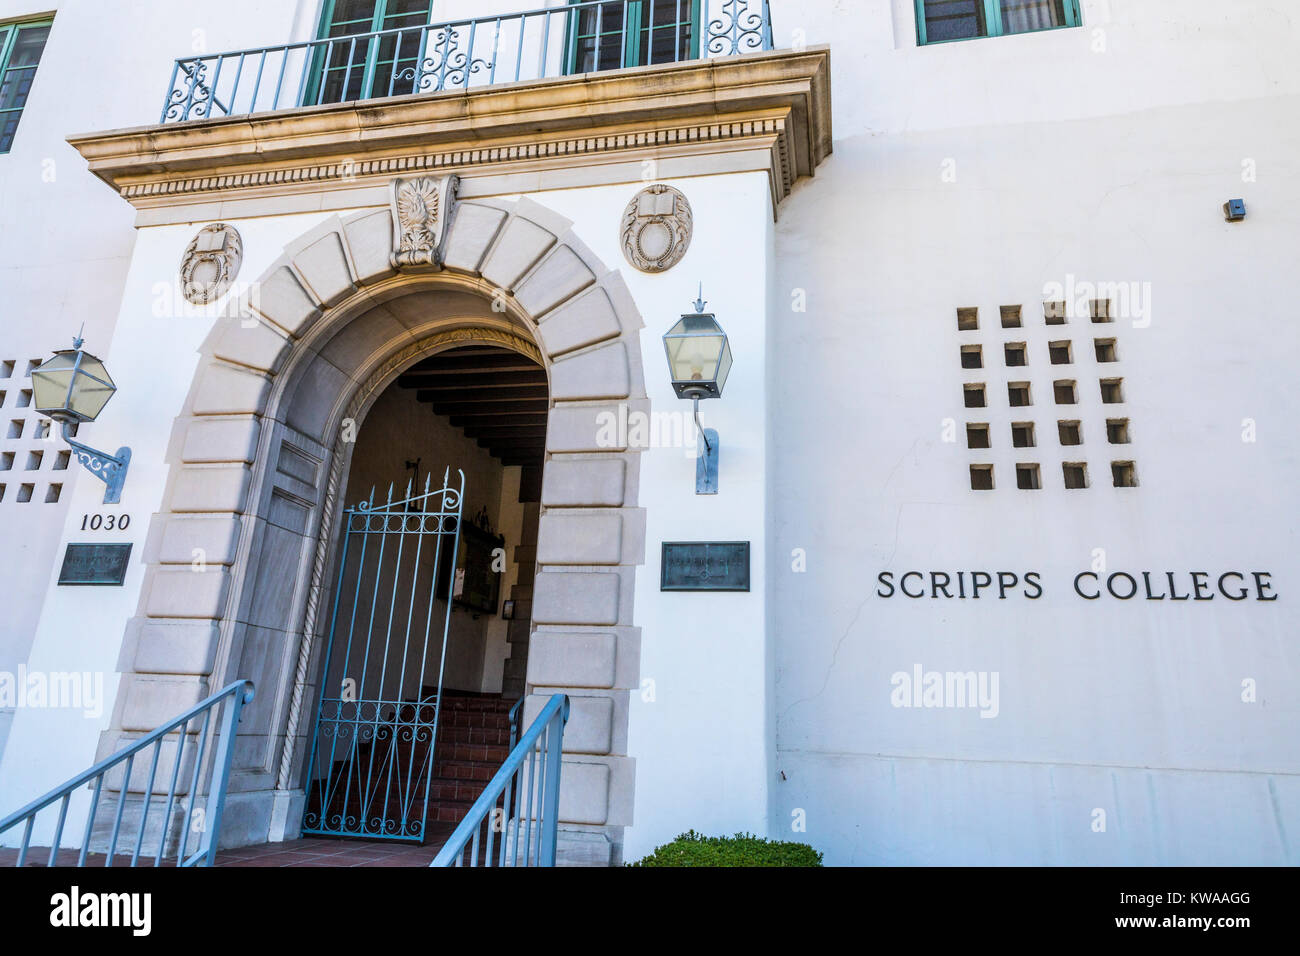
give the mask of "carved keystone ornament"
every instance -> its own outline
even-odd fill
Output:
[[[183,296],[193,305],[205,305],[220,297],[229,289],[236,279],[242,263],[242,241],[239,232],[232,226],[218,222],[202,228],[186,249],[180,268]]]
[[[394,268],[428,267],[436,269],[441,268],[441,257],[453,201],[458,187],[458,176],[451,175],[444,177],[423,177],[411,179],[395,179],[392,184],[391,209],[394,226],[393,252],[390,261]]]
[[[679,190],[664,184],[654,184],[640,191],[627,206],[622,220],[622,244],[624,253],[629,263],[639,270],[648,273],[663,273],[681,261],[690,246],[693,230],[693,216],[689,202]]]

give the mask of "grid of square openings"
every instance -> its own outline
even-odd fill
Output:
[[[1095,482],[1124,488],[1137,487],[1136,464],[1121,446],[1131,444],[1130,420],[1123,416],[1126,393],[1124,376],[1110,373],[1120,359],[1116,336],[1099,327],[1114,324],[1110,299],[1090,300],[1086,315],[1072,317],[1065,302],[1043,302],[1043,327],[1066,327],[1074,323],[1076,328],[1049,332],[1045,344],[1026,332],[1026,319],[1022,305],[1000,306],[995,321],[1004,332],[998,344],[964,341],[959,347],[960,366],[965,372],[990,371],[1000,363],[1007,370],[1005,386],[987,381],[964,381],[963,398],[966,409],[992,408],[1001,404],[1000,390],[1005,387],[1005,407],[1013,410],[1011,417],[1030,418],[1036,405],[1055,408],[1046,436],[1041,436],[1036,421],[1011,421],[1007,435],[998,434],[1008,427],[985,421],[966,422],[967,449],[986,451],[1009,439],[1011,449],[1032,449],[1048,445],[1054,435],[1061,454],[1058,478],[1048,476],[1056,468],[1038,461],[1018,461],[1013,465],[1015,486],[1023,490],[1041,489],[1046,481],[1057,481],[1068,490],[1088,488]],[[974,490],[995,489],[995,465],[987,461],[969,464],[970,487]],[[957,309],[958,332],[980,333],[982,317],[977,306]],[[1105,462],[1098,464],[1109,474],[1092,476],[1084,454],[1085,437],[1092,437],[1094,448],[1106,447]],[[1091,406],[1093,393],[1104,408],[1104,418],[1085,422],[1085,415],[1071,406]],[[1050,397],[1041,399],[1029,373],[1043,371],[1051,377]],[[1041,457],[1043,453],[1017,452],[1016,457]]]
[[[0,504],[56,503],[61,499],[72,452],[57,441],[57,434],[49,420],[34,413],[31,372],[42,363],[41,359],[6,359],[0,359]]]

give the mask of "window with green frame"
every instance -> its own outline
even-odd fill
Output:
[[[50,32],[52,20],[47,20],[0,24],[0,154],[9,152],[42,54]]]
[[[413,92],[415,69],[421,48],[423,27],[431,22],[433,0],[325,0],[319,34],[321,40],[338,39],[334,45],[323,44],[315,53],[311,80],[304,94],[304,104],[345,102]],[[401,31],[390,36],[354,42],[346,38],[384,31]]]
[[[1081,22],[1078,0],[916,0],[919,44],[926,44],[981,37],[1000,36],[1079,26]]]
[[[586,5],[571,13],[566,54],[566,73],[575,74],[662,63],[676,62],[698,58],[700,42],[701,0],[612,0],[608,2]],[[573,5],[581,0],[569,0]]]

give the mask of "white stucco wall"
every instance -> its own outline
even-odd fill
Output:
[[[1295,588],[1296,440],[1290,382],[1300,340],[1285,314],[1296,235],[1298,111],[1294,28],[1282,3],[1111,2],[1108,20],[1085,2],[1085,29],[914,48],[911,3],[850,4],[773,3],[778,26],[833,45],[835,155],[785,203],[778,228],[775,355],[771,392],[776,527],[772,541],[778,725],[773,831],[810,842],[836,863],[949,864],[1295,864],[1300,813]],[[1192,571],[1271,571],[1278,602],[1085,601],[1072,592],[1073,575],[1091,568],[1100,548],[1109,571],[1179,571],[1182,592]],[[1042,598],[880,598],[878,572],[1039,571]],[[892,676],[928,670],[999,673],[1000,713],[892,706]],[[1135,283],[1150,311],[1099,326],[1073,316],[1066,326],[1044,326],[1045,283],[1077,281]],[[1088,461],[1092,488],[1066,492],[1060,462]],[[966,449],[964,422],[990,422],[994,447],[985,453]],[[1111,488],[1109,461],[1135,459],[1141,487]],[[1127,403],[1103,406],[1097,385],[1100,376],[1123,375]],[[1043,490],[1016,490],[1014,463],[1041,462]],[[1036,421],[1039,448],[1011,449],[1010,422]],[[969,490],[969,463],[994,463],[996,491]],[[1131,418],[1133,444],[1106,445],[1105,418]],[[1099,366],[1091,351],[1097,334],[1118,339],[1120,363]],[[1055,422],[1082,419],[1084,445],[1060,448]],[[1034,407],[1008,408],[1006,382],[1031,381]],[[963,408],[962,383],[988,382],[989,408]],[[1052,382],[1078,379],[1080,404],[1053,405]],[[1047,342],[1073,340],[1074,365],[1048,365]],[[1005,368],[1003,342],[1027,342],[1029,368]],[[962,370],[958,347],[982,342],[985,369]],[[979,306],[980,332],[958,333],[955,308]],[[1023,304],[1024,329],[1002,330],[998,307]],[[1243,196],[1250,218],[1226,225],[1220,205]],[[790,570],[792,549],[807,548],[807,572]],[[807,292],[807,312],[789,309],[795,289]],[[1242,702],[1244,680],[1256,681],[1256,701]],[[1257,441],[1242,441],[1247,418],[1257,424]]]

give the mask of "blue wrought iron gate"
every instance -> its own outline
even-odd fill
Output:
[[[426,477],[423,493],[413,495],[409,482],[404,499],[394,501],[391,484],[386,502],[376,505],[373,496],[344,512],[342,545],[322,677],[322,692],[310,748],[303,833],[423,842],[435,754],[460,529],[464,476],[458,469],[459,486],[449,486],[449,468],[439,489],[431,489],[432,474]]]

